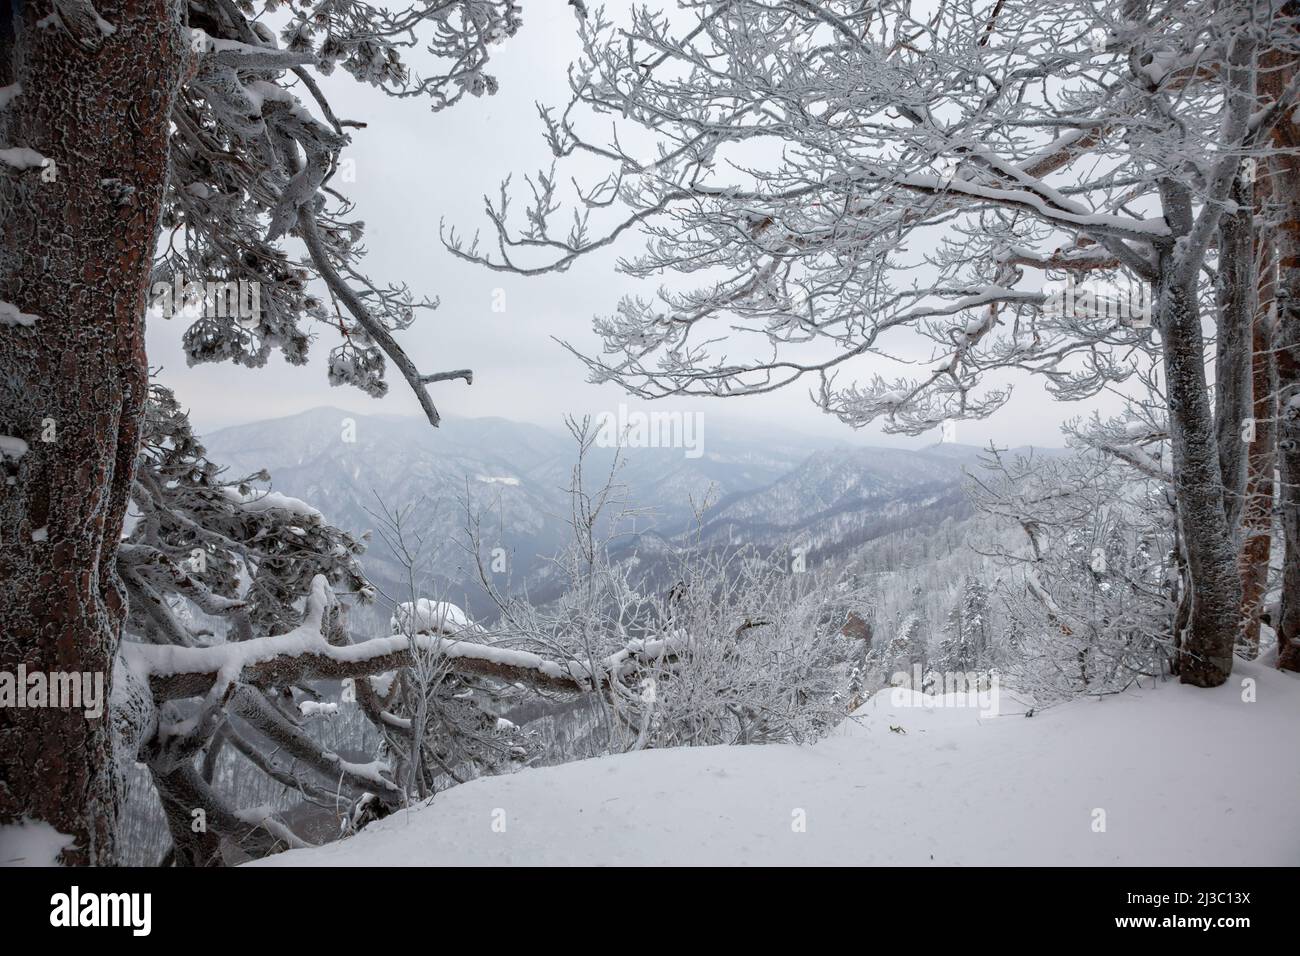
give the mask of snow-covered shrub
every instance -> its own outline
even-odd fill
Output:
[[[674,545],[669,586],[639,575],[636,562],[612,559],[609,545],[627,532],[629,515],[616,480],[618,464],[597,491],[589,489],[582,469],[595,437],[586,424],[569,423],[579,446],[571,487],[573,541],[554,561],[555,573],[564,584],[562,597],[542,607],[492,589],[487,573],[481,576],[501,611],[491,633],[497,646],[526,649],[576,661],[597,694],[594,725],[587,732],[600,740],[594,749],[615,751],[665,746],[812,740],[842,721],[860,689],[867,642],[846,625],[850,612],[870,618],[870,605],[861,589],[817,572],[796,567],[785,552],[764,553],[748,548],[723,550]],[[480,541],[472,540],[472,551],[481,555]]]
[[[538,757],[541,748],[535,734],[520,729],[500,716],[527,692],[508,681],[481,675],[453,673],[445,654],[416,650],[410,664],[400,670],[365,679],[387,719],[380,756],[394,764],[395,779],[418,799],[481,775],[512,771]],[[398,605],[391,621],[391,633],[397,636],[441,636],[468,643],[487,643],[486,633],[474,625],[461,608],[448,602],[419,598]]]
[[[995,638],[992,658],[1007,679],[1044,702],[1080,695],[1114,692],[1141,678],[1168,675],[1177,606],[1174,519],[1171,500],[1158,480],[1144,478],[1111,454],[1081,445],[1074,454],[1058,458],[1008,456],[992,450],[985,457],[986,469],[970,481],[977,508],[1017,525],[1024,534],[1021,548],[995,548],[1003,571],[992,586],[1006,631]]]

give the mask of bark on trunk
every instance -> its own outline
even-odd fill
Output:
[[[0,7],[0,85],[20,84],[21,90],[0,113],[0,145],[33,149],[48,163],[24,170],[0,164],[0,300],[35,320],[0,321],[0,433],[25,442],[25,452],[3,463],[0,509],[0,672],[101,674],[107,699],[124,611],[124,596],[114,574],[115,554],[127,505],[147,384],[143,318],[145,295],[166,171],[168,119],[186,50],[179,0],[100,0],[97,21],[88,5],[65,2],[36,1]],[[74,840],[61,859],[68,864],[113,863],[118,793],[108,714],[90,720],[81,709],[0,707],[0,824],[25,817],[46,823]]]
[[[1232,197],[1237,206],[1235,214],[1222,216],[1219,227],[1219,257],[1218,261],[1215,412],[1218,444],[1228,526],[1236,538],[1245,492],[1248,453],[1253,436],[1243,427],[1252,414],[1251,342],[1257,288],[1252,185],[1239,175],[1233,189]]]
[[[1248,448],[1248,475],[1241,522],[1242,546],[1239,559],[1243,586],[1243,631],[1240,643],[1240,654],[1253,660],[1259,653],[1261,623],[1270,562],[1274,498],[1276,381],[1273,351],[1273,329],[1276,318],[1275,291],[1276,264],[1270,238],[1264,237],[1260,243],[1259,293],[1252,338],[1252,414],[1255,424],[1254,440]]]
[[[151,767],[151,776],[160,799],[168,829],[172,837],[171,865],[181,867],[219,867],[225,865],[219,831],[222,824],[233,828],[237,822],[212,796],[211,791],[191,763],[183,763],[163,771]]]
[[[1291,114],[1278,122],[1272,131],[1272,144],[1280,150],[1270,161],[1270,186],[1280,222],[1277,231],[1279,269],[1275,336],[1277,387],[1277,462],[1281,480],[1278,496],[1284,551],[1281,608],[1275,626],[1278,642],[1278,668],[1300,671],[1300,154],[1300,130]],[[1260,73],[1260,89],[1267,99],[1276,100],[1295,74],[1295,59],[1274,51],[1264,58],[1264,68]],[[1287,4],[1287,11],[1294,15],[1297,4]]]
[[[1225,511],[1219,452],[1205,371],[1203,339],[1195,286],[1196,274],[1184,277],[1175,266],[1172,251],[1162,254],[1156,297],[1156,318],[1163,341],[1163,363],[1166,379],[1177,503],[1191,585],[1190,617],[1180,642],[1178,670],[1181,682],[1205,687],[1222,685],[1231,672],[1233,651],[1240,625],[1241,585]],[[1175,234],[1185,234],[1191,211],[1181,188],[1167,183],[1166,213],[1175,229]]]
[[[1279,496],[1284,553],[1281,610],[1276,624],[1279,668],[1300,671],[1300,159],[1292,155],[1275,159],[1274,195],[1282,201],[1284,220],[1279,229],[1279,257],[1278,322],[1276,330],[1276,354],[1278,409],[1277,448],[1281,484]]]
[[[177,867],[222,867],[227,865],[227,850],[238,859],[240,854],[254,859],[267,856],[286,845],[264,828],[241,818],[222,801],[202,777],[190,759],[163,768],[150,764],[151,773],[173,842],[170,864]]]

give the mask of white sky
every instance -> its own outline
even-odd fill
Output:
[[[524,4],[524,24],[518,36],[497,48],[491,69],[502,87],[495,97],[466,101],[438,115],[417,99],[394,100],[340,72],[322,82],[338,116],[367,122],[343,156],[355,160],[356,182],[345,187],[367,225],[365,268],[376,282],[406,281],[416,296],[441,297],[442,308],[422,316],[399,340],[424,372],[472,367],[476,380],[471,388],[458,381],[432,385],[433,400],[444,415],[467,417],[496,416],[558,427],[564,413],[592,414],[638,404],[614,385],[588,385],[585,368],[551,338],[555,335],[596,352],[600,343],[590,328],[593,315],[610,313],[623,293],[653,294],[655,286],[615,273],[614,260],[639,248],[636,238],[579,262],[565,274],[526,279],[485,270],[452,258],[437,239],[440,218],[466,236],[489,226],[481,210],[484,192],[495,196],[501,179],[513,172],[520,187],[523,175],[551,165],[534,102],[562,106],[567,100],[566,67],[577,52],[572,9],[564,0],[533,0]],[[328,334],[315,344],[310,365],[295,369],[274,352],[263,370],[216,363],[187,369],[180,345],[183,323],[152,318],[148,334],[150,362],[191,410],[200,434],[221,426],[282,416],[325,404],[363,413],[418,414],[418,405],[400,376],[390,375],[390,396],[377,401],[350,387],[330,388],[323,365],[333,342]],[[820,411],[807,397],[812,378],[783,392],[740,399],[685,399],[653,403],[654,409],[699,411],[715,423],[771,424],[862,443],[915,447],[939,441],[939,432],[918,438],[882,435],[878,423],[856,433]],[[965,444],[1061,445],[1060,421],[1089,412],[1095,405],[1052,402],[1038,382],[1024,377],[1010,403],[987,422],[958,422],[956,439]],[[841,378],[869,381],[875,371],[892,378],[897,369],[867,355],[845,369]],[[496,289],[505,290],[505,311],[492,311]]]

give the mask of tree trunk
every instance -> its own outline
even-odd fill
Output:
[[[25,817],[46,823],[73,840],[61,857],[66,864],[114,863],[114,834],[119,796],[106,706],[126,602],[113,568],[129,496],[148,375],[144,346],[145,297],[167,167],[168,120],[186,49],[180,0],[101,0],[98,20],[87,3],[48,0],[1,6],[0,85],[20,84],[21,90],[0,113],[0,145],[33,149],[46,163],[23,169],[0,164],[0,302],[10,321],[0,314],[0,433],[25,443],[9,442],[0,482],[8,481],[0,508],[0,672],[102,674],[106,713],[96,720],[75,708],[0,708],[0,824]]]
[[[234,813],[204,780],[191,759],[172,761],[165,758],[150,762],[151,776],[156,787],[173,842],[170,863],[177,867],[222,867],[227,865],[225,850],[228,844],[232,855],[260,858],[286,847],[274,834]]]
[[[1284,554],[1281,609],[1276,623],[1279,668],[1300,671],[1300,158],[1292,154],[1274,159],[1273,191],[1282,208],[1282,222],[1278,231],[1279,260],[1278,321],[1276,332],[1276,356],[1278,409],[1277,450],[1281,484],[1279,495]]]
[[[1277,296],[1277,324],[1274,330],[1277,383],[1277,461],[1281,482],[1278,496],[1284,551],[1281,608],[1275,626],[1278,643],[1278,668],[1300,671],[1300,154],[1300,130],[1292,112],[1277,123],[1272,131],[1272,145],[1281,150],[1270,159],[1269,180],[1279,223],[1276,233],[1279,265]],[[1275,50],[1264,57],[1259,77],[1260,90],[1268,100],[1276,100],[1295,74],[1295,58]],[[1285,8],[1289,15],[1295,15],[1297,4],[1291,3]]]
[[[212,796],[210,789],[189,761],[161,771],[151,766],[151,776],[160,799],[168,829],[172,837],[171,865],[179,867],[219,867],[225,865],[221,844],[220,829],[233,829],[237,821]]]
[[[1190,617],[1179,644],[1178,670],[1181,682],[1205,687],[1221,685],[1229,677],[1240,620],[1241,584],[1225,510],[1219,453],[1205,372],[1204,347],[1194,276],[1174,267],[1173,251],[1162,253],[1156,295],[1156,321],[1163,340],[1163,364],[1165,372],[1178,514],[1185,547],[1191,587]],[[1190,219],[1190,206],[1171,183],[1166,198],[1167,217]],[[1176,234],[1185,233],[1184,223],[1173,222]]]
[[[1219,225],[1219,255],[1218,259],[1215,411],[1219,454],[1224,493],[1224,506],[1229,528],[1236,538],[1245,492],[1248,453],[1253,436],[1243,427],[1252,414],[1252,383],[1251,342],[1254,323],[1257,286],[1252,185],[1239,175],[1233,187],[1232,200],[1238,204],[1235,213],[1222,215]]]
[[[1272,240],[1266,234],[1260,241],[1259,292],[1252,332],[1252,414],[1255,424],[1254,440],[1248,447],[1248,476],[1241,521],[1241,549],[1239,561],[1243,587],[1243,630],[1239,651],[1248,659],[1254,659],[1259,653],[1261,623],[1270,562],[1274,496],[1276,387],[1275,364],[1272,350],[1276,308],[1275,302],[1276,266]]]

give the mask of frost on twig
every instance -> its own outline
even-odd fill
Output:
[[[951,420],[985,418],[1008,399],[1006,380],[1025,371],[1040,376],[1055,398],[1081,400],[1123,383],[1135,373],[1126,356],[1153,348],[1149,322],[1135,322],[1127,308],[1054,309],[1049,287],[1090,284],[1114,294],[1154,285],[1159,268],[1190,275],[1200,266],[1242,157],[1263,155],[1262,132],[1297,95],[1293,84],[1271,105],[1250,91],[1256,8],[1196,2],[1183,12],[1177,29],[1132,25],[1121,2],[1000,6],[996,18],[968,5],[945,5],[924,19],[906,5],[879,11],[851,2],[771,4],[743,1],[693,6],[682,18],[645,10],[597,12],[579,24],[583,50],[571,71],[571,96],[563,108],[540,107],[543,135],[558,163],[598,164],[604,171],[566,193],[558,166],[485,198],[489,243],[443,231],[450,252],[489,268],[529,275],[566,270],[579,258],[637,235],[645,241],[618,262],[632,279],[676,274],[686,279],[645,297],[629,295],[595,321],[600,351],[572,348],[597,381],[614,381],[639,397],[753,395],[811,380],[814,401],[853,427],[881,421],[886,431],[919,434]],[[1161,206],[1165,174],[1191,188],[1199,215],[1175,231]],[[1294,56],[1294,34],[1276,26],[1268,36],[1279,52]]]

